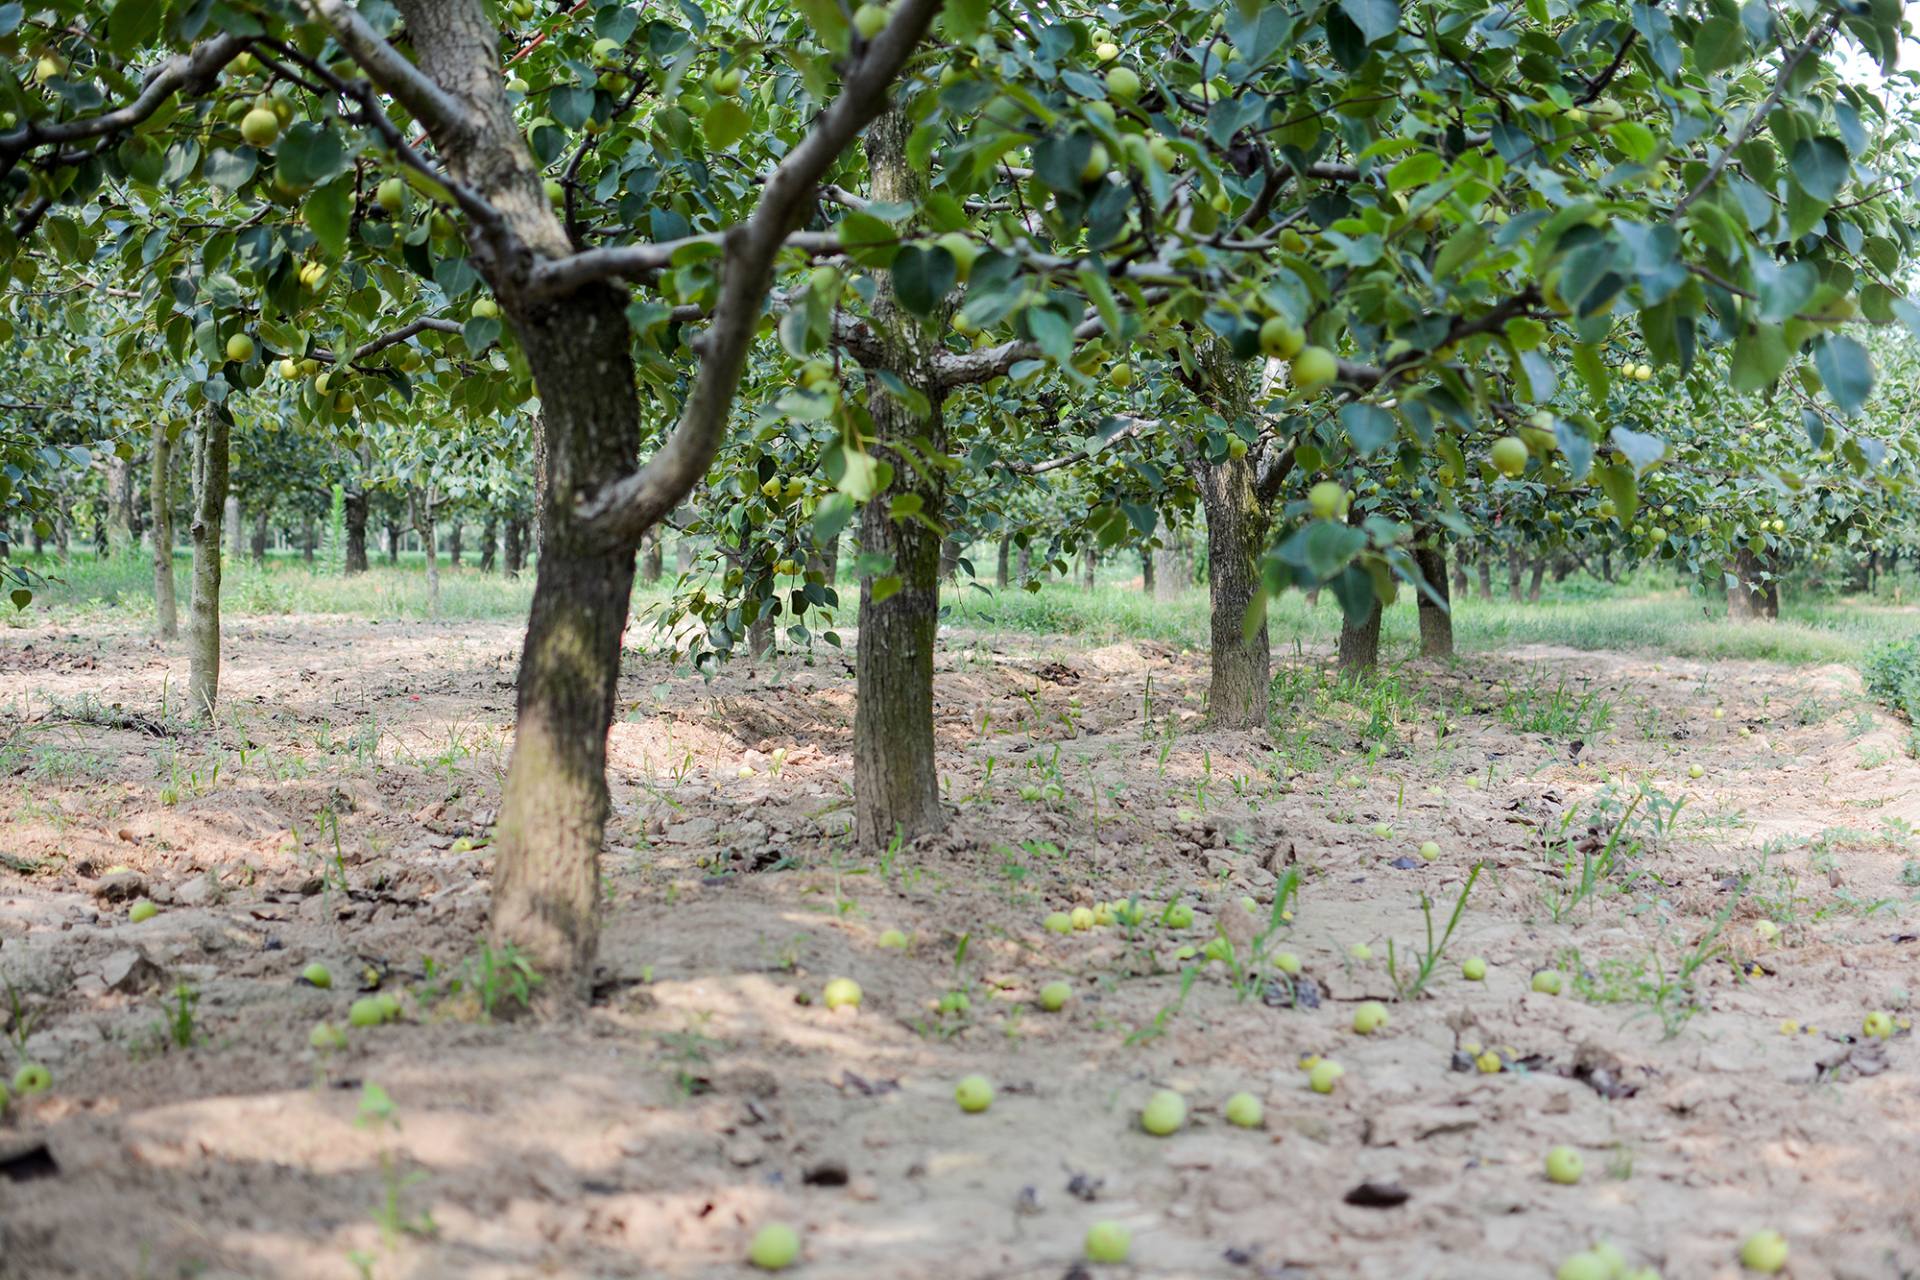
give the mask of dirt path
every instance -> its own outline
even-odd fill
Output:
[[[177,733],[161,712],[184,685],[184,662],[125,629],[10,631],[1,650],[0,971],[14,993],[0,1019],[56,1082],[0,1119],[0,1277],[571,1277],[736,1275],[753,1228],[779,1218],[803,1229],[807,1276],[1068,1276],[1092,1221],[1130,1225],[1135,1276],[1547,1277],[1566,1253],[1604,1239],[1670,1277],[1732,1277],[1741,1236],[1765,1226],[1789,1235],[1794,1277],[1890,1277],[1920,1271],[1920,1055],[1911,1036],[1852,1044],[1869,1009],[1906,1017],[1919,966],[1920,770],[1848,671],[1534,649],[1446,668],[1408,666],[1343,697],[1313,664],[1286,672],[1273,736],[1206,732],[1202,661],[1160,646],[969,634],[946,636],[937,685],[949,833],[876,859],[848,848],[852,672],[835,651],[702,679],[633,657],[610,750],[617,812],[606,864],[605,999],[577,1026],[485,1022],[473,969],[484,922],[487,835],[509,744],[515,629],[277,618],[234,622],[220,729]],[[1320,1003],[1292,1008],[1265,971],[1239,985],[1206,964],[1183,997],[1179,948],[1256,932],[1285,876],[1300,886],[1277,944],[1300,956]],[[1131,896],[1195,906],[1196,925],[1048,934],[1047,914]],[[1388,941],[1404,973],[1424,937],[1423,892],[1441,929],[1475,862],[1484,867],[1425,999],[1395,1003]],[[322,1055],[307,1034],[373,984],[401,993],[404,1019]],[[1136,1111],[1161,1086],[1187,1093],[1192,1118],[1170,1139],[1141,1133]],[[1581,902],[1572,889],[1631,801],[1615,871]],[[1227,1126],[1219,1104],[1240,1089],[1265,1098],[1263,1131]],[[998,1087],[989,1112],[961,1115],[953,1082],[977,1070]],[[1547,1183],[1541,1162],[1556,1143],[1585,1155],[1579,1186]],[[1332,1096],[1309,1092],[1299,1060],[1320,1053],[1347,1071]],[[1387,1000],[1391,1024],[1372,1038],[1349,1030],[1356,1001]],[[858,1014],[816,1004],[833,976],[865,988]],[[196,993],[189,1048],[169,1032],[180,983]],[[104,895],[145,892],[163,911],[140,925]],[[1040,1013],[1034,993],[1056,977],[1074,987],[1064,1013]],[[1363,1183],[1407,1197],[1393,1208],[1351,1203]],[[331,992],[295,981],[317,959],[337,977]],[[1564,973],[1559,998],[1528,989],[1539,967]],[[1492,1050],[1502,1070],[1476,1071],[1461,1046]],[[1459,975],[1469,953],[1490,963],[1484,984]]]

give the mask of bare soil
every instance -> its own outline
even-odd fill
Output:
[[[604,999],[567,1025],[487,1017],[474,969],[484,934],[490,826],[510,743],[516,627],[365,623],[316,617],[233,620],[219,727],[176,722],[186,661],[116,621],[9,631],[0,650],[0,953],[8,1075],[23,1049],[55,1082],[0,1118],[0,1277],[681,1277],[738,1275],[753,1230],[776,1219],[802,1230],[805,1276],[1072,1276],[1090,1223],[1111,1218],[1134,1234],[1133,1276],[1548,1277],[1564,1254],[1603,1239],[1670,1277],[1734,1277],[1740,1239],[1762,1226],[1787,1233],[1794,1277],[1886,1278],[1920,1272],[1920,1054],[1905,1020],[1920,961],[1913,905],[1920,770],[1849,671],[1545,649],[1396,669],[1379,713],[1318,692],[1326,654],[1308,653],[1272,736],[1205,729],[1203,654],[1006,634],[947,634],[938,664],[940,750],[951,828],[878,856],[847,841],[853,689],[849,656],[830,650],[702,677],[632,653],[610,749],[616,816],[605,864]],[[1294,1008],[1265,972],[1236,984],[1176,949],[1257,932],[1289,872],[1300,889],[1277,943],[1301,957],[1320,1003]],[[1194,927],[1046,933],[1047,914],[1130,896],[1197,907]],[[1474,864],[1484,868],[1424,999],[1398,1002],[1387,966],[1424,946],[1423,893],[1441,929]],[[1560,689],[1606,701],[1610,723],[1531,732],[1501,720],[1512,690]],[[308,1030],[374,987],[401,994],[403,1019],[318,1053]],[[1614,876],[1577,904],[1569,891],[1641,788]],[[1186,1093],[1192,1118],[1171,1138],[1143,1134],[1137,1109],[1159,1087]],[[1233,1129],[1219,1109],[1239,1089],[1266,1100],[1265,1129]],[[951,1091],[971,1071],[996,1082],[992,1109],[963,1116]],[[1584,1154],[1584,1181],[1553,1186],[1541,1168],[1556,1143]],[[1311,1093],[1299,1061],[1319,1053],[1346,1068],[1336,1093]],[[818,997],[832,976],[860,982],[864,1006],[830,1013]],[[1391,1024],[1370,1038],[1349,1029],[1358,1000],[1387,1000]],[[198,995],[186,1048],[169,1031],[182,983]],[[1057,977],[1075,989],[1065,1012],[1039,1012],[1035,991]],[[1891,1042],[1860,1037],[1871,1009],[1902,1019]],[[1529,990],[1543,966],[1568,976],[1558,998]],[[331,991],[297,981],[312,960],[331,966]],[[126,901],[145,893],[161,914],[130,924]],[[1502,1070],[1474,1070],[1461,1046],[1494,1051]],[[1490,962],[1485,983],[1462,979],[1467,954]]]

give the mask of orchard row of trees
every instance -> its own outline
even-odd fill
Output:
[[[1346,659],[1371,661],[1383,602],[1416,591],[1432,648],[1445,648],[1446,540],[1601,547],[1758,590],[1795,543],[1875,536],[1912,477],[1903,411],[1867,416],[1875,364],[1911,369],[1891,327],[1920,319],[1906,299],[1913,136],[1894,56],[1908,29],[1896,0],[1610,2],[1455,0],[1122,0],[1013,9],[976,0],[683,3],[670,10],[612,0],[231,0],[0,5],[0,41],[20,72],[0,77],[0,260],[10,277],[3,339],[85,332],[70,307],[111,297],[128,317],[99,356],[114,377],[169,389],[163,416],[188,429],[199,634],[217,607],[219,533],[237,429],[280,421],[431,470],[447,449],[529,447],[540,551],[495,858],[493,931],[578,995],[591,973],[607,735],[638,553],[665,523],[696,532],[727,565],[675,596],[702,648],[728,652],[757,625],[800,628],[839,599],[822,557],[852,527],[857,604],[856,832],[869,845],[939,829],[931,682],[943,568],[962,543],[1041,543],[1048,558],[1195,536],[1203,527],[1212,611],[1212,717],[1229,728],[1264,723],[1269,661],[1264,602],[1290,587],[1332,592],[1347,616]],[[19,464],[6,501],[43,510],[44,471]],[[1070,520],[1042,527],[1062,489],[1079,497]]]

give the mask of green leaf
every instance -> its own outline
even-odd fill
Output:
[[[1736,391],[1756,392],[1772,385],[1786,368],[1791,355],[1782,327],[1774,325],[1758,325],[1744,332],[1735,343],[1730,383]]]
[[[1623,426],[1615,426],[1610,433],[1610,441],[1627,459],[1636,472],[1643,472],[1663,459],[1667,451],[1667,443],[1658,437],[1632,430]]]
[[[329,126],[301,120],[289,128],[276,147],[276,173],[285,185],[304,187],[327,181],[344,169],[347,162],[346,149],[340,137]]]
[[[703,122],[703,132],[709,147],[715,150],[726,150],[748,134],[752,127],[751,117],[741,105],[730,97],[724,97],[709,108]]]
[[[1850,164],[1847,150],[1838,139],[1822,136],[1805,139],[1795,144],[1791,153],[1791,168],[1795,180],[1808,195],[1824,204],[1831,204],[1847,180]]]
[[[1708,74],[1730,66],[1740,60],[1746,49],[1746,36],[1742,24],[1737,18],[1722,15],[1710,18],[1701,24],[1694,35],[1693,46],[1696,68]]]
[[[897,574],[873,579],[869,591],[870,602],[876,605],[883,602],[901,590],[903,585],[902,580]]]
[[[1302,569],[1315,580],[1325,581],[1345,567],[1367,544],[1365,532],[1346,524],[1328,520],[1315,520],[1295,531],[1275,552],[1283,561]]]
[[[1363,457],[1369,456],[1393,440],[1397,434],[1398,424],[1393,414],[1377,406],[1364,403],[1353,403],[1342,407],[1338,414],[1339,420],[1358,453]]]
[[[1873,385],[1873,373],[1870,359],[1864,346],[1852,338],[1830,334],[1816,344],[1813,350],[1815,365],[1829,396],[1842,411],[1850,415],[1858,412],[1868,399]]]
[[[337,258],[344,250],[351,219],[352,201],[352,182],[350,177],[344,177],[313,192],[303,205],[303,217],[328,255]]]
[[[119,0],[114,6],[107,30],[109,48],[119,58],[126,58],[153,38],[159,30],[167,6],[160,0]],[[6,25],[0,20],[0,29]]]
[[[861,212],[852,212],[839,222],[836,228],[838,240],[856,262],[866,266],[883,267],[892,262],[900,247],[898,233],[884,221]]]
[[[1399,4],[1392,0],[1340,0],[1339,8],[1357,27],[1368,44],[1376,43],[1398,30],[1401,16]]]
[[[929,317],[958,280],[955,261],[944,247],[909,245],[901,248],[894,258],[891,269],[895,296],[903,307],[911,313],[923,318]]]
[[[816,508],[812,523],[813,536],[817,546],[828,547],[838,538],[851,521],[855,511],[855,501],[845,493],[837,492],[823,498]]]
[[[1630,524],[1638,508],[1637,483],[1632,467],[1617,465],[1601,468],[1595,476],[1602,489],[1616,507],[1616,517],[1622,525]]]
[[[1396,192],[1427,184],[1439,175],[1446,168],[1446,161],[1439,155],[1432,152],[1424,152],[1407,157],[1389,169],[1387,181],[1389,190]]]

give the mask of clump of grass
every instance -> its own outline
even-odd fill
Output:
[[[1912,725],[1920,725],[1920,636],[1880,645],[1868,651],[1860,661],[1860,669],[1867,693]],[[1920,747],[1920,729],[1909,733],[1907,746],[1910,754]]]

